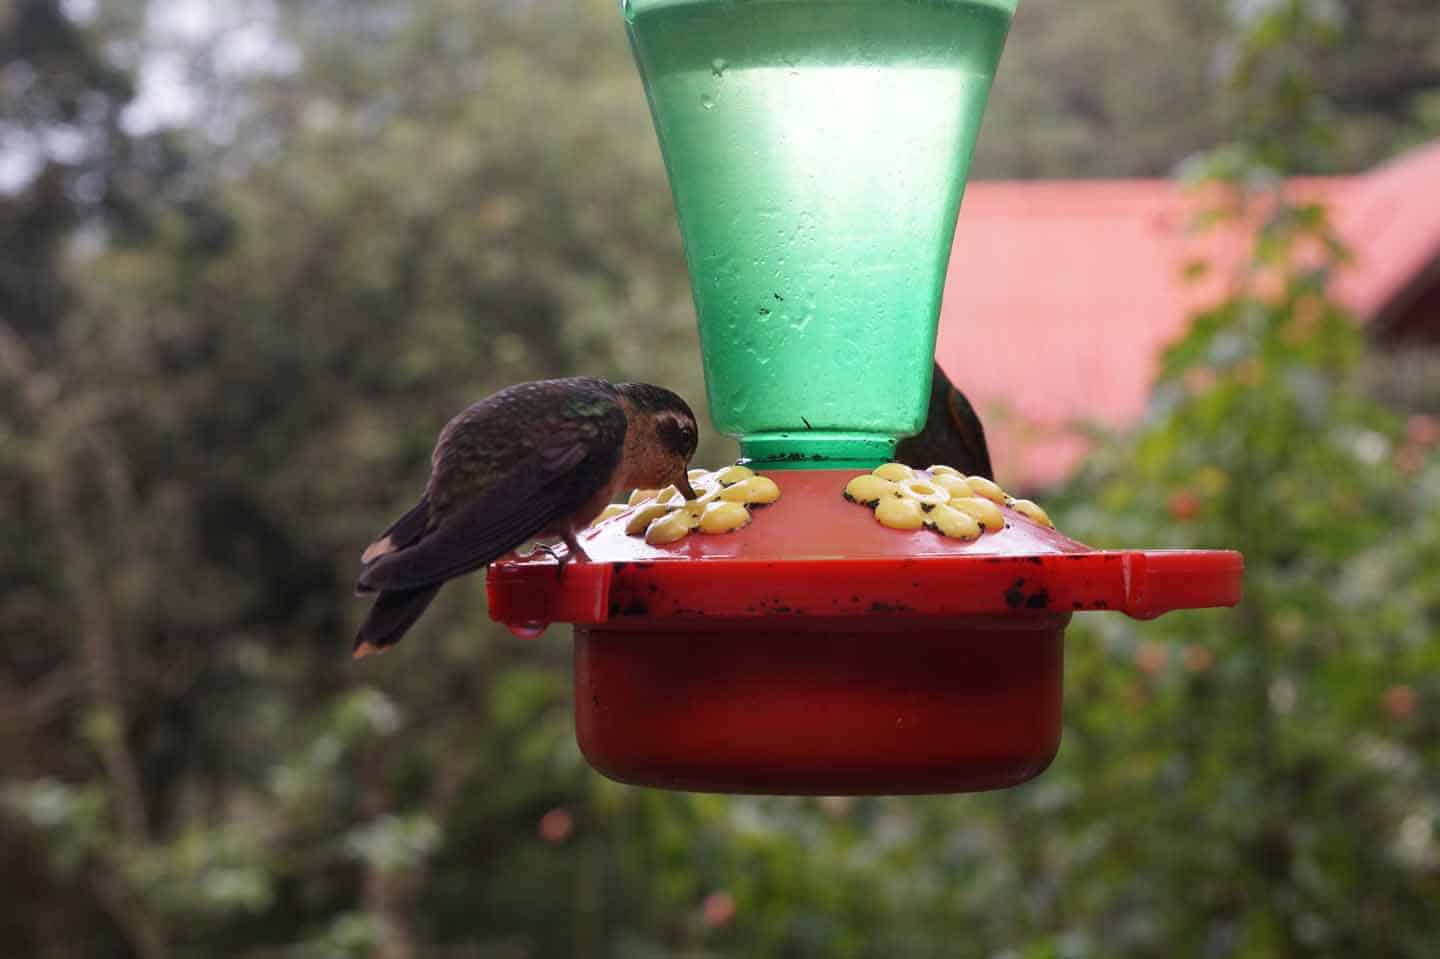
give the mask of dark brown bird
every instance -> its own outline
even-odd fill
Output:
[[[432,470],[424,497],[365,550],[356,594],[379,593],[355,640],[354,655],[358,658],[392,647],[417,620],[446,581],[484,567],[531,539],[557,535],[568,547],[559,562],[584,557],[574,535],[624,488],[676,486],[688,499],[695,496],[687,478],[687,466],[699,440],[695,416],[682,397],[661,387],[636,383],[613,385],[601,379],[582,377],[524,383],[506,388],[464,410],[443,428],[432,456]]]
[[[949,465],[967,475],[979,475],[993,480],[993,472],[983,428],[980,419],[964,394],[953,386],[939,365],[935,363],[927,419],[921,433],[900,441],[896,450],[896,461],[915,468],[923,468],[937,464]]]

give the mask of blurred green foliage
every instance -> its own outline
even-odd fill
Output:
[[[349,595],[355,558],[371,534],[414,497],[437,428],[453,411],[505,383],[574,371],[651,379],[701,397],[696,334],[666,186],[641,92],[611,5],[300,0],[238,6],[269,32],[270,66],[227,73],[218,40],[189,63],[205,107],[184,130],[144,133],[125,120],[156,29],[141,0],[94,5],[18,0],[1,8],[0,129],[36,168],[0,201],[0,806],[0,939],[7,954],[53,957],[610,956],[939,957],[1429,955],[1440,886],[1440,584],[1440,424],[1366,388],[1369,346],[1329,293],[1344,259],[1320,210],[1275,193],[1276,173],[1353,169],[1440,128],[1431,0],[1194,4],[1025,0],[1001,72],[977,167],[983,176],[1165,172],[1203,147],[1236,142],[1187,167],[1228,199],[1208,217],[1256,224],[1252,264],[1169,352],[1143,427],[1101,443],[1071,487],[1046,499],[1062,529],[1098,546],[1235,546],[1249,561],[1244,605],[1135,623],[1116,616],[1079,617],[1070,634],[1065,741],[1055,766],[1033,784],[997,795],[910,799],[738,799],[629,790],[588,772],[573,744],[565,644],[555,634],[528,645],[487,623],[479,578],[449,588],[413,638],[385,657],[352,665],[345,652],[363,606]],[[734,447],[711,437],[699,461],[717,465]]]

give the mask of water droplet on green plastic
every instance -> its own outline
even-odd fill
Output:
[[[722,58],[717,58],[712,61],[712,74],[717,79],[723,78],[725,72],[728,66],[727,61]]]
[[[715,100],[710,95],[706,94],[701,96],[701,103],[704,109],[709,110],[713,109],[715,106]]]

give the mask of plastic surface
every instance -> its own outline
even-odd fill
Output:
[[[579,537],[590,560],[562,568],[544,553],[494,564],[487,575],[491,616],[525,632],[553,622],[575,622],[577,734],[584,754],[598,770],[627,783],[709,791],[781,793],[901,793],[966,791],[1015,785],[1043,771],[1059,743],[1063,630],[1075,610],[1111,610],[1146,619],[1177,608],[1232,605],[1240,599],[1243,562],[1237,553],[1221,551],[1096,551],[1005,510],[1007,528],[966,544],[926,530],[902,532],[879,525],[870,509],[844,500],[840,492],[857,470],[805,470],[768,473],[781,489],[780,501],[757,510],[749,527],[724,535],[693,534],[670,546],[653,546],[625,532],[626,512]]]
[[[789,462],[783,455],[873,465],[887,458],[886,443],[920,430],[928,396],[940,299],[959,204],[990,86],[1008,30],[1014,3],[965,0],[773,0],[767,2],[628,0],[623,9],[669,173],[697,307],[711,413],[719,430],[740,438],[743,456],[758,463]]]
[[[572,562],[560,572],[547,554],[496,563],[487,574],[491,617],[512,624],[560,622],[620,626],[642,621],[654,625],[704,618],[877,617],[894,620],[1031,612],[1118,611],[1143,620],[1177,609],[1232,605],[1240,599],[1243,562],[1238,552],[1150,550],[1097,551],[1003,509],[1008,528],[966,544],[926,530],[902,532],[879,525],[868,508],[843,500],[840,491],[857,470],[806,470],[769,472],[783,492],[778,503],[754,510],[754,521],[740,532],[716,536],[693,534],[673,545],[653,546],[624,532],[626,513],[581,534],[579,542],[592,562]]]
[[[1028,616],[926,623],[895,633],[862,628],[863,624],[789,618],[728,628],[706,623],[684,632],[577,627],[575,641],[576,728],[580,747],[591,765],[612,778],[633,784],[689,790],[783,794],[888,794],[974,791],[1012,786],[1038,775],[1054,757],[1060,741],[1062,689],[1062,632],[1069,615]]]

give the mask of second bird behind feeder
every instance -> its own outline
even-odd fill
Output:
[[[977,475],[993,480],[993,471],[983,427],[977,414],[965,395],[952,384],[940,366],[935,364],[931,392],[925,425],[920,433],[902,440],[896,445],[896,461],[921,470],[933,464],[946,464],[966,475]]]

